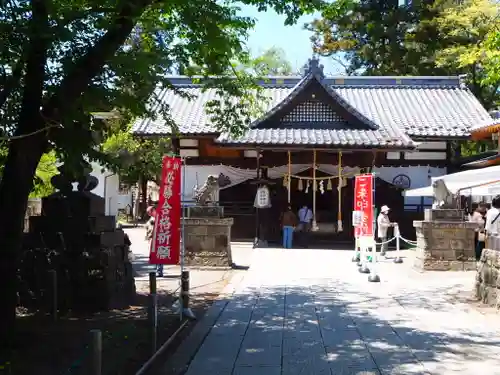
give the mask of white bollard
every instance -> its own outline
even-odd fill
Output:
[[[352,262],[354,262],[358,263],[358,267],[360,265],[359,262],[361,261],[361,257],[359,243],[359,238],[357,237],[355,237],[355,242],[354,255],[352,259]]]
[[[380,282],[380,278],[377,271],[378,267],[378,258],[375,246],[377,244],[373,244],[370,252],[372,255],[372,263],[370,269],[370,274],[368,277],[368,281],[371,282]]]
[[[401,257],[400,248],[400,235],[399,226],[396,224],[394,228],[394,232],[396,237],[396,257],[395,257],[393,262],[397,264],[399,264],[403,263],[403,261]]]
[[[362,245],[360,242],[360,250],[361,248],[360,255],[360,261],[358,271],[365,274],[370,273],[370,269],[368,268],[367,261],[367,257],[368,255],[367,250],[364,243]]]

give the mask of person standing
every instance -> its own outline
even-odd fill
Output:
[[[487,208],[485,204],[481,203],[477,207],[472,214],[470,218],[470,222],[476,223],[477,227],[475,230],[475,256],[477,261],[479,261],[483,250],[485,246],[485,238],[486,240],[485,231],[485,227]]]
[[[293,238],[293,233],[295,228],[297,224],[297,218],[290,205],[288,205],[286,211],[282,215],[281,221],[283,237],[283,248],[288,248],[288,249],[292,248]]]
[[[491,205],[491,208],[487,211],[486,215],[485,232],[487,237],[494,235],[500,235],[500,195],[498,195],[493,198]]]
[[[388,249],[387,236],[389,227],[392,227],[396,224],[391,222],[388,216],[390,209],[387,205],[383,205],[377,218],[377,233],[378,241],[382,243],[380,246],[381,251],[381,256],[384,256]]]
[[[311,229],[311,222],[313,218],[313,214],[311,208],[310,210],[306,204],[298,211],[298,218],[299,220],[298,229],[301,234],[300,236],[303,247],[308,247],[308,234]]]

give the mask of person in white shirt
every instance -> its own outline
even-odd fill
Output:
[[[476,260],[479,261],[483,250],[485,246],[485,220],[486,214],[488,210],[486,205],[484,203],[480,203],[471,216],[469,221],[474,223],[478,226],[475,230],[475,252]]]
[[[303,246],[307,248],[307,235],[309,232],[311,228],[311,222],[313,218],[313,214],[311,209],[309,209],[307,205],[303,205],[301,209],[298,212],[298,218],[299,222],[298,229],[302,233],[300,237],[302,237]]]
[[[380,213],[377,218],[377,232],[378,242],[382,242],[381,249],[381,256],[384,256],[388,248],[388,243],[382,243],[387,241],[387,236],[388,228],[393,226],[396,224],[391,222],[388,216],[390,209],[387,205],[381,207]]]
[[[485,229],[487,235],[492,235],[496,234],[496,235],[500,234],[500,195],[498,195],[493,198],[491,207],[486,214],[486,218]]]

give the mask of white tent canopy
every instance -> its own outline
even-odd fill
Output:
[[[432,177],[431,181],[443,180],[448,188],[452,193],[456,193],[460,190],[460,195],[471,196],[487,196],[500,194],[500,166],[493,166],[485,168],[469,170],[438,177]],[[404,195],[408,197],[418,197],[433,196],[433,190],[432,186],[415,189],[405,191]]]

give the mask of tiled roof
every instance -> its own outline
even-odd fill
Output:
[[[372,147],[393,148],[406,148],[414,144],[403,137],[399,138],[395,137],[394,138],[388,137],[385,132],[376,130],[359,130],[343,129],[339,130],[331,129],[299,129],[293,128],[289,129],[285,128],[275,129],[257,129],[253,128],[246,132],[244,136],[235,138],[227,134],[221,135],[216,142],[233,144],[272,145],[320,146],[331,146],[340,148],[345,147],[368,148]]]
[[[275,142],[286,144],[292,140],[298,144],[323,139],[325,144],[335,145],[337,141],[345,139],[360,145],[374,145],[382,143],[388,147],[402,145],[409,145],[407,137],[467,137],[475,124],[493,121],[491,117],[469,90],[462,86],[458,77],[334,77],[322,79],[321,84],[369,123],[374,125],[375,130],[353,131],[350,135],[343,130],[317,129],[305,136],[305,129],[269,129],[251,130],[237,141],[223,134],[220,138],[221,142],[241,142],[245,139],[271,142],[271,139],[262,138],[265,134],[272,135]],[[177,87],[194,96],[193,100],[182,98],[171,91],[162,92],[162,100],[170,105],[170,112],[181,133],[186,135],[203,134],[218,134],[204,110],[204,106],[207,102],[216,98],[215,90],[210,89],[203,92],[201,87],[185,77],[172,77],[171,82]],[[282,102],[304,78],[298,77],[273,77],[261,83],[268,99],[266,111],[270,111]],[[163,120],[138,119],[134,124],[132,131],[138,135],[171,134],[170,126]]]
[[[472,133],[479,132],[493,132],[497,131],[498,127],[500,127],[500,111],[498,110],[494,110],[489,112],[491,118],[481,123],[476,124],[472,127],[471,131]]]

